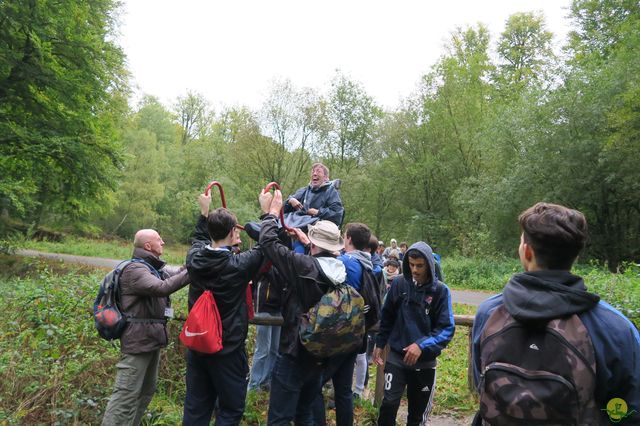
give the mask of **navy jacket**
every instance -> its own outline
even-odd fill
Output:
[[[582,278],[565,271],[554,271],[548,270],[515,274],[506,285],[504,292],[488,299],[479,306],[475,319],[472,333],[473,341],[473,369],[476,386],[479,382],[481,361],[480,356],[480,338],[486,322],[493,311],[502,304],[515,319],[523,321],[536,321],[577,314],[587,329],[593,345],[596,359],[596,401],[602,409],[606,409],[607,402],[613,398],[623,398],[629,406],[629,412],[636,410],[635,414],[624,419],[621,424],[640,424],[640,335],[634,325],[621,313],[594,294],[587,291]]]
[[[403,348],[415,342],[422,350],[422,354],[416,365],[435,365],[435,359],[453,338],[455,327],[450,292],[447,286],[436,279],[432,251],[429,245],[423,242],[418,242],[411,246],[407,254],[414,250],[419,252],[427,261],[431,277],[430,282],[418,287],[413,281],[409,265],[409,256],[405,255],[403,262],[403,275],[396,277],[393,281],[385,300],[383,307],[380,328],[376,338],[376,347],[383,348],[388,343],[392,351],[396,352],[396,359],[404,356]],[[390,353],[389,361],[394,359]]]
[[[338,190],[333,185],[330,180],[319,187],[314,189],[309,185],[298,190],[288,198],[284,206],[285,220],[289,226],[295,227],[304,226],[318,220],[329,220],[339,226],[341,225],[344,209]],[[293,197],[303,204],[303,208],[301,211],[296,211],[288,202]],[[306,211],[311,208],[318,209],[318,215],[314,217],[308,217],[304,218],[298,216],[306,216]]]

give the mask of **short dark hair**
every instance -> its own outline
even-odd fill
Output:
[[[375,235],[371,235],[369,242],[369,249],[371,253],[372,254],[376,252],[378,248],[378,240],[376,236]]]
[[[365,250],[369,244],[371,236],[371,232],[367,225],[360,223],[348,223],[346,227],[345,235],[350,238],[354,247],[358,250]]]
[[[540,267],[553,270],[570,270],[572,265],[585,245],[588,235],[587,222],[584,215],[580,211],[568,208],[561,205],[540,202],[521,213],[518,219],[525,242],[533,248],[536,260]]]
[[[412,249],[408,251],[406,255],[410,258],[417,259],[422,259],[427,260],[424,254],[420,251],[416,249]],[[428,265],[428,260],[427,263]]]
[[[225,208],[221,207],[208,214],[207,221],[207,229],[210,236],[213,241],[218,241],[224,239],[237,224],[237,218],[232,212]]]
[[[403,246],[408,248],[408,244],[407,243],[403,241],[403,243],[402,241],[399,245],[399,247],[403,247]]]

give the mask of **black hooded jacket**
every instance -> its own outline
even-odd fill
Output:
[[[191,281],[189,292],[189,311],[204,290],[211,290],[221,317],[223,334],[223,349],[212,356],[227,354],[244,345],[248,330],[248,308],[246,302],[246,292],[248,283],[257,273],[263,258],[261,250],[257,248],[235,255],[228,249],[214,249],[209,245],[210,239],[206,227],[206,218],[200,214],[195,230],[193,243],[187,255],[186,263]]]
[[[579,313],[592,309],[600,299],[598,295],[587,292],[585,285],[581,277],[574,275],[567,271],[557,271],[548,270],[513,275],[503,292],[505,306],[509,313],[517,320],[523,322],[547,322],[552,319]]]

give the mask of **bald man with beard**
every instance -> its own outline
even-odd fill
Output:
[[[121,337],[121,357],[116,366],[117,371],[114,389],[106,409],[102,425],[138,425],[156,390],[157,378],[160,355],[160,349],[166,347],[168,342],[167,320],[173,316],[169,295],[190,283],[186,267],[169,267],[160,258],[163,252],[164,242],[156,230],[150,229],[142,229],[135,234],[132,262],[125,266],[120,279],[121,301],[121,311],[128,319],[128,323]]]

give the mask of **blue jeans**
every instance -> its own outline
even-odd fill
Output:
[[[271,373],[277,358],[281,327],[279,326],[271,326],[257,325],[255,349],[252,362],[251,373],[249,384],[249,389],[264,389],[270,387]]]
[[[322,387],[322,372],[324,367],[322,363],[305,362],[290,355],[278,355],[272,374],[268,419],[268,425],[288,425],[295,419],[295,425],[313,425],[312,405]]]

